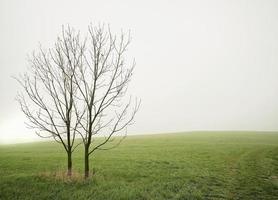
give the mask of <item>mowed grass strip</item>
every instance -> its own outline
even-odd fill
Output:
[[[139,136],[130,136],[117,148],[107,151],[100,151],[93,155],[90,161],[92,176],[88,181],[83,181],[83,150],[81,146],[74,154],[74,171],[73,178],[69,179],[65,176],[66,162],[66,155],[61,146],[53,142],[45,142],[0,146],[0,199],[102,199],[227,199],[278,199],[278,133],[268,132],[191,132],[189,133],[179,133]]]

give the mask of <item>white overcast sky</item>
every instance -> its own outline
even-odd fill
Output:
[[[129,91],[133,95],[140,97],[142,101],[142,106],[136,118],[136,123],[129,129],[131,134],[140,133],[204,130],[278,130],[278,1],[274,0],[193,0],[123,1],[90,0],[86,1],[30,0],[0,0],[0,136],[0,143],[14,142],[31,140],[38,137],[32,131],[25,128],[23,115],[14,99],[19,88],[16,82],[10,76],[25,72],[27,64],[27,55],[37,48],[39,42],[45,47],[51,47],[60,33],[62,24],[69,24],[84,33],[88,24],[109,23],[114,31],[131,29],[133,40],[129,50],[129,55],[135,58],[137,63],[135,73]]]

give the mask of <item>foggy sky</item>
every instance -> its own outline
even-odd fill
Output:
[[[129,49],[129,56],[136,59],[136,66],[134,75],[129,89],[129,93],[142,99],[142,106],[136,118],[136,122],[129,130],[129,134],[144,133],[201,130],[278,130],[278,1],[262,0],[206,0],[132,1],[104,1],[66,1],[48,0],[42,1],[0,0],[0,7],[0,118],[0,143],[27,141],[37,138],[34,131],[26,129],[24,123],[25,119],[14,99],[20,89],[17,82],[10,77],[24,72],[28,64],[26,56],[38,47],[39,42],[45,47],[52,47],[56,38],[61,32],[61,26],[69,24],[82,32],[86,31],[88,24],[109,23],[115,32],[122,30],[131,30],[133,40]]]

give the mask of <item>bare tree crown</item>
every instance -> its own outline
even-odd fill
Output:
[[[85,38],[81,38],[80,33],[69,27],[63,28],[61,36],[57,38],[54,48],[47,50],[41,48],[31,56],[29,72],[17,78],[18,81],[24,89],[24,93],[19,94],[17,98],[23,112],[28,118],[28,127],[36,129],[36,133],[41,137],[54,138],[57,142],[62,143],[66,151],[72,152],[75,149],[74,144],[77,133],[82,138],[82,142],[87,149],[89,155],[98,149],[108,149],[116,146],[121,140],[115,144],[104,148],[103,145],[114,140],[111,138],[117,133],[122,131],[133,122],[135,116],[141,102],[135,99],[135,105],[131,106],[131,98],[125,104],[122,100],[126,93],[128,84],[131,79],[135,64],[135,61],[129,65],[125,62],[125,55],[127,48],[130,43],[130,34],[121,33],[120,38],[112,34],[108,25],[99,26],[95,27],[91,25],[88,28],[88,34]],[[94,140],[97,135],[103,136],[102,139]]]
[[[138,109],[140,104],[140,101],[135,100],[135,104],[131,109],[131,99],[125,104],[123,104],[122,99],[126,93],[128,84],[131,79],[135,64],[135,61],[129,66],[125,61],[125,53],[130,42],[130,33],[126,36],[123,32],[118,38],[112,34],[109,27],[101,26],[96,27],[90,26],[89,29],[89,35],[86,40],[88,42],[83,55],[81,63],[78,68],[77,72],[74,76],[76,85],[77,85],[80,96],[79,101],[83,101],[80,105],[85,105],[82,112],[80,112],[80,108],[75,110],[77,111],[76,116],[84,115],[79,126],[83,129],[80,134],[85,145],[89,146],[93,141],[93,137],[99,134],[105,136],[102,141],[98,140],[96,144],[90,149],[89,154],[98,149],[108,149],[101,146],[112,140],[113,135],[123,130],[129,125],[131,124]]]

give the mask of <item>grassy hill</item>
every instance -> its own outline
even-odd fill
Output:
[[[129,136],[118,148],[108,151],[100,151],[92,156],[90,164],[94,171],[93,177],[88,181],[83,181],[79,174],[83,172],[83,152],[81,147],[74,153],[74,168],[75,174],[72,181],[62,177],[66,166],[66,155],[59,144],[51,142],[45,142],[0,146],[0,199],[103,199],[209,199],[278,199],[278,133],[248,132],[192,132],[190,133],[181,133],[139,136]]]

